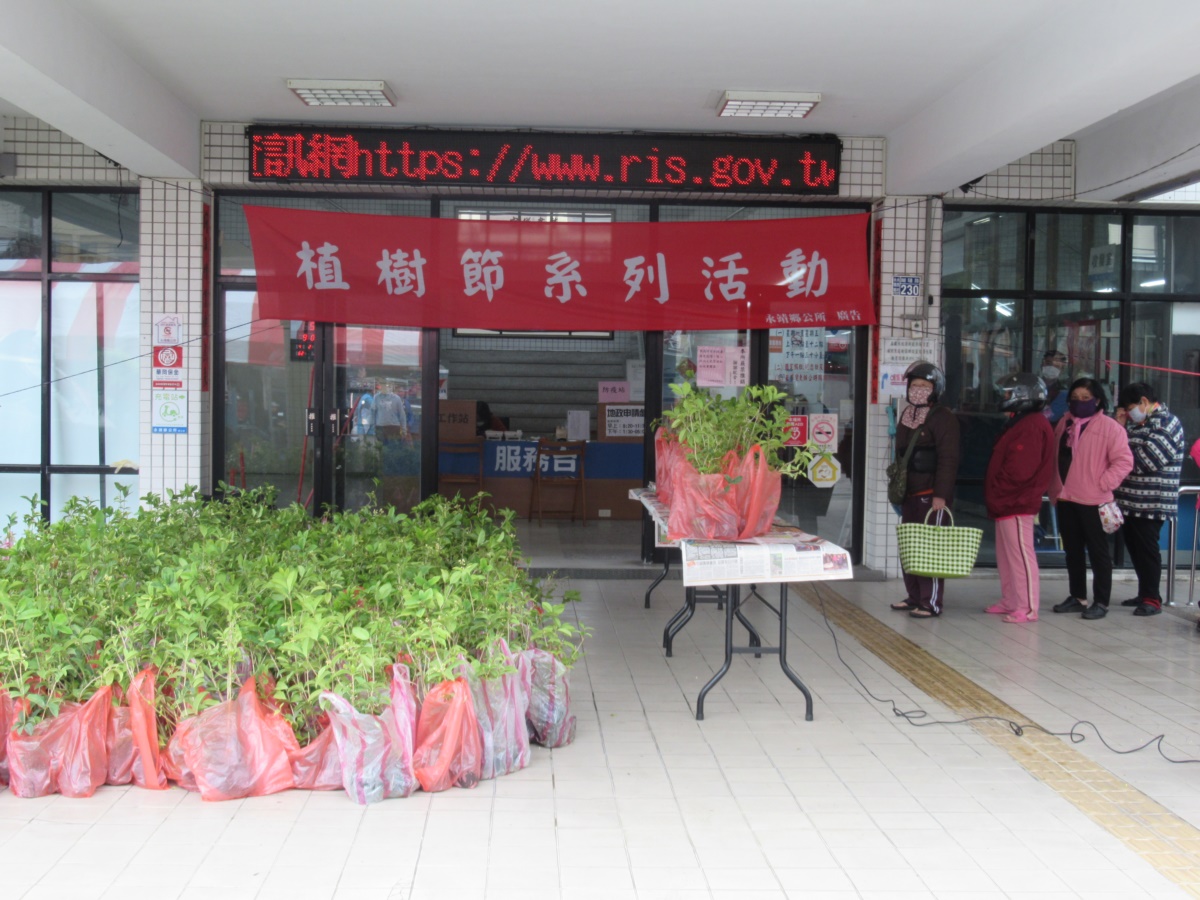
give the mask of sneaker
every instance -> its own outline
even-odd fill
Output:
[[[1143,617],[1157,615],[1161,613],[1161,604],[1146,600],[1147,601],[1141,601],[1133,611],[1133,615]]]
[[[1073,597],[1068,597],[1059,604],[1055,604],[1052,608],[1054,613],[1069,613],[1082,612],[1089,608],[1081,601]]]
[[[1001,601],[985,608],[985,613],[990,614],[1004,615],[1013,612],[1013,610]]]
[[[1094,603],[1083,611],[1081,618],[1089,620],[1095,620],[1104,618],[1107,614],[1108,610],[1107,606]]]
[[[1020,624],[1030,622],[1035,622],[1039,619],[1036,613],[1029,614],[1029,613],[1019,611],[1008,614],[1003,617],[1002,621],[1006,623]]]
[[[1121,606],[1126,607],[1134,607],[1138,606],[1142,602],[1140,598],[1132,598],[1121,601]]]

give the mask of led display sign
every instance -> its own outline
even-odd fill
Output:
[[[839,186],[841,142],[834,136],[807,136],[799,138],[720,137],[675,135],[395,130],[294,126],[251,126],[246,130],[249,144],[249,179],[253,182],[395,184],[424,186],[529,187],[720,194],[837,195]]]

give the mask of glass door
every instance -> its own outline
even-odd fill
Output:
[[[317,515],[328,508],[359,509],[370,501],[407,511],[421,499],[421,438],[422,387],[421,330],[378,326],[339,325],[259,318],[257,294],[251,290],[226,290],[224,306],[226,339],[223,346],[224,406],[223,452],[214,476],[234,490],[272,487],[279,507],[299,503]]]
[[[332,327],[333,350],[332,402],[327,405],[325,420],[337,427],[323,430],[333,438],[327,457],[332,465],[331,482],[332,503],[339,509],[356,510],[371,502],[405,511],[417,504],[421,497],[421,421],[422,399],[421,330],[384,326],[336,325]]]

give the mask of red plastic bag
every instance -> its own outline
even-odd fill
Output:
[[[126,785],[131,783],[133,779],[132,771],[134,756],[134,745],[131,721],[131,711],[129,707],[120,705],[112,708],[110,714],[106,740],[108,755],[108,770],[105,782],[110,785]]]
[[[531,755],[526,716],[529,704],[529,677],[528,667],[523,671],[517,667],[517,660],[504,640],[500,640],[494,650],[505,662],[518,670],[491,679],[481,680],[466,662],[458,670],[466,680],[470,689],[475,713],[479,723],[482,746],[481,778],[485,780],[512,773],[526,767]]]
[[[11,733],[7,736],[10,786],[15,796],[38,797],[57,792],[72,798],[89,797],[104,783],[108,773],[107,735],[112,693],[111,686],[98,690],[85,704],[63,704],[59,714],[38,724],[31,734]]]
[[[726,472],[733,480],[730,490],[732,504],[738,515],[739,527],[738,539],[743,540],[769,532],[777,512],[781,497],[781,474],[769,469],[766,453],[756,443],[741,460],[731,453],[726,461]]]
[[[298,789],[309,790],[337,790],[343,787],[341,760],[333,730],[331,726],[320,732],[316,738],[307,745],[289,752],[289,761],[292,769],[294,786]]]
[[[13,702],[9,694],[0,688],[0,785],[8,785],[9,775],[7,753],[7,738],[13,728],[14,720]]]
[[[331,726],[338,748],[341,764],[341,785],[355,802],[363,805],[389,798],[406,797],[415,791],[418,783],[414,770],[413,743],[416,719],[416,702],[406,666],[398,664],[393,667],[390,708],[385,714],[378,716],[361,713],[343,698],[329,692],[322,693],[321,699],[329,704]]]
[[[527,668],[530,686],[527,720],[536,743],[553,748],[567,745],[574,740],[577,725],[576,718],[570,711],[570,695],[568,671],[564,665],[550,653],[536,648],[529,648],[520,654],[521,663]]]
[[[417,778],[425,792],[444,791],[453,786],[472,788],[479,784],[482,768],[482,741],[469,687],[462,677],[438,685],[428,693],[422,705],[417,731],[417,745],[414,754],[414,765]]]
[[[266,795],[293,788],[294,782],[288,754],[299,748],[290,726],[282,716],[265,708],[258,697],[254,678],[250,678],[241,688],[236,699],[222,703],[180,723],[168,749],[172,771],[177,772],[180,786],[190,789],[193,783],[204,800],[223,800]]]
[[[739,518],[724,474],[699,474],[688,459],[680,458],[671,475],[672,493],[668,523],[668,538],[673,541],[690,538],[713,540],[735,540],[740,532]]]
[[[682,455],[682,448],[678,440],[665,429],[660,427],[655,434],[655,486],[658,497],[663,503],[670,505],[673,492],[673,471]]]
[[[139,787],[156,790],[167,789],[168,784],[159,743],[157,718],[155,710],[155,686],[157,671],[152,668],[147,668],[135,675],[130,684],[127,697],[129,705],[133,750],[131,774],[133,783]]]

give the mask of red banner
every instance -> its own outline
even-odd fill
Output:
[[[247,206],[246,213],[252,238],[262,317],[385,325],[557,331],[604,330],[711,330],[806,326],[840,327],[875,323],[867,267],[867,214],[797,219],[684,223],[544,223],[375,216]]]

